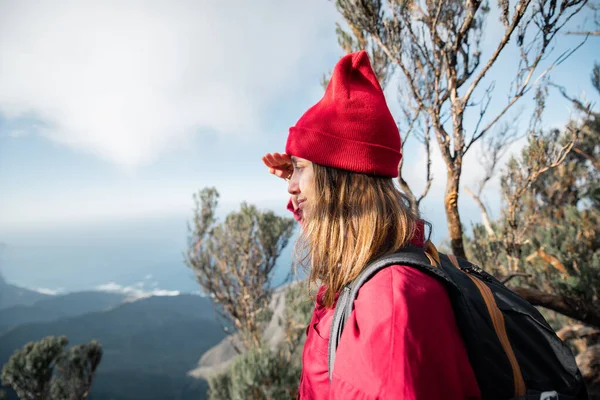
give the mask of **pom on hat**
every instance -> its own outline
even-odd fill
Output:
[[[362,51],[342,57],[336,65],[330,81],[323,97],[320,101],[304,113],[295,126],[290,128],[286,146],[286,153],[326,166],[367,174],[389,177],[398,177],[398,164],[401,159],[401,142],[398,128],[389,110],[381,87],[371,66],[367,53]]]

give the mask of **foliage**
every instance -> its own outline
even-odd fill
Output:
[[[294,398],[297,391],[301,369],[301,352],[305,337],[306,329],[314,306],[305,284],[297,282],[285,288],[285,311],[279,322],[281,326],[285,331],[285,340],[274,349],[264,346],[252,349],[237,358],[227,371],[214,377],[210,381],[209,399],[213,400],[272,399],[287,399]]]
[[[254,348],[235,361],[231,367],[226,378],[222,378],[219,382],[229,384],[227,389],[217,389],[211,381],[210,399],[230,399],[234,400],[255,399],[286,399],[293,398],[296,392],[299,378],[299,372],[288,365],[286,361],[278,353],[267,348],[258,349]],[[227,397],[217,397],[216,393],[227,393]]]
[[[66,349],[68,342],[66,337],[50,337],[44,338],[38,342],[29,342],[21,349],[16,351],[2,369],[2,381],[5,386],[13,389],[22,400],[77,400],[87,398],[95,372],[102,358],[102,348],[97,342],[93,341],[87,344],[74,346],[70,349]]]
[[[544,294],[547,301],[538,303],[592,325],[600,326],[600,235],[600,211],[598,200],[598,189],[600,185],[600,114],[580,102],[574,102],[581,116],[569,122],[563,129],[544,132],[532,130],[520,155],[510,159],[501,178],[503,205],[500,218],[487,228],[480,224],[474,226],[473,236],[468,242],[469,256],[485,268],[506,279],[511,279],[516,291],[533,303]]]
[[[241,210],[229,213],[223,222],[218,223],[215,215],[219,195],[215,188],[204,188],[195,198],[196,206],[186,263],[195,273],[198,281],[204,292],[210,295],[218,305],[221,316],[239,332],[243,343],[246,348],[260,347],[262,327],[270,318],[269,303],[273,293],[270,281],[277,259],[287,244],[293,232],[294,220],[277,216],[271,211],[260,211],[254,206],[242,203]]]

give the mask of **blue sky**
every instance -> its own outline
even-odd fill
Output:
[[[150,275],[169,275],[170,289],[191,290],[190,278],[179,257],[185,246],[185,221],[191,217],[192,193],[206,186],[216,186],[221,194],[222,215],[245,201],[283,213],[287,197],[285,183],[268,175],[259,158],[266,152],[283,150],[289,126],[323,94],[319,79],[342,55],[335,36],[335,22],[340,19],[331,1],[311,0],[300,2],[266,1],[229,3],[184,1],[176,2],[94,2],[80,1],[34,4],[15,1],[0,1],[0,240],[14,250],[5,254],[1,269],[8,279],[27,286],[71,290],[94,287],[111,281],[128,286]],[[551,78],[573,93],[598,100],[588,80],[600,46],[598,39],[591,38],[573,56],[552,72]],[[434,223],[436,240],[442,240],[446,230],[442,204],[446,170],[437,151],[434,155],[434,186],[423,206],[423,215]],[[516,67],[517,53],[510,48],[487,78],[496,80],[493,106],[504,104],[511,75]],[[418,192],[422,186],[424,154],[414,142],[405,147],[405,175]],[[545,116],[546,126],[560,126],[570,115],[569,103],[552,93]],[[463,184],[472,187],[480,175],[476,150],[467,157]],[[526,124],[531,107],[531,96],[526,97],[508,115]],[[466,221],[478,221],[478,210],[468,196],[461,196],[460,207]],[[581,41],[579,36],[561,36],[549,61]],[[483,57],[488,54],[500,26],[493,21],[486,32]],[[399,117],[395,81],[385,88],[390,108]],[[492,182],[485,196],[494,213],[498,207],[497,183]],[[570,24],[573,29],[586,22],[589,15],[580,15]],[[473,124],[473,114],[467,118],[467,128]]]

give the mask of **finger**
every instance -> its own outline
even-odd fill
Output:
[[[268,154],[262,157],[262,159],[263,163],[268,167],[270,167],[270,163],[268,157],[269,155]]]
[[[291,164],[291,157],[284,153],[285,154],[281,154],[277,153],[273,155],[273,158],[282,164]]]
[[[263,157],[263,161],[267,167],[275,167],[277,164],[274,159],[272,154],[268,154]]]
[[[269,173],[270,173],[280,178],[284,179],[288,177],[289,175],[289,173],[280,169],[274,168],[270,167],[272,168],[269,168]]]
[[[287,154],[273,153],[269,153],[262,157],[263,162],[269,169],[269,173],[273,174],[280,178],[284,179],[288,179],[290,177],[292,170],[291,158]]]
[[[277,166],[280,169],[288,172],[288,173],[292,171],[293,170],[293,166],[291,162],[287,161],[286,161],[282,159],[278,161]]]

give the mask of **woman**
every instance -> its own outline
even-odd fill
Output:
[[[371,260],[411,244],[424,247],[424,226],[411,211],[402,195],[394,185],[392,178],[397,177],[401,153],[400,135],[365,51],[344,56],[337,64],[323,98],[306,112],[290,130],[284,154],[275,153],[266,155],[263,160],[273,174],[288,180],[288,190],[292,197],[288,205],[302,224],[301,252],[310,264],[309,281],[321,283],[303,351],[303,367],[298,397],[305,399],[477,399],[481,396],[444,287],[436,280],[413,268],[398,265],[384,269],[362,286],[339,342],[331,383],[328,377],[327,350],[332,318],[337,295],[343,287],[354,279]]]

